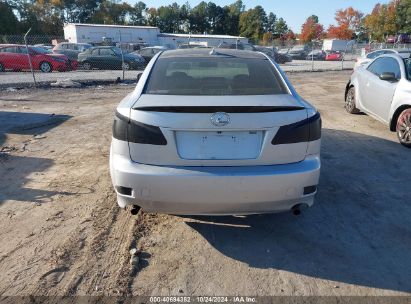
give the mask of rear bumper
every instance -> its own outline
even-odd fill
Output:
[[[304,195],[304,188],[318,185],[320,170],[320,161],[319,156],[309,156],[304,161],[294,164],[267,166],[241,167],[170,167],[139,164],[131,161],[129,157],[123,155],[110,153],[110,168],[112,180],[117,193],[118,203],[122,208],[128,205],[137,205],[149,212],[192,215],[222,215],[272,213],[286,211],[298,204],[312,205],[315,193]],[[118,187],[132,188],[130,195],[123,195],[118,192]]]

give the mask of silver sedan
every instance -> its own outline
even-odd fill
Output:
[[[397,133],[398,138],[401,144],[411,149],[411,58],[405,59],[398,55],[381,55],[365,66],[361,66],[354,71],[349,82],[346,87],[345,96],[345,108],[347,112],[352,114],[364,112],[389,126],[390,130]]]
[[[312,206],[317,189],[320,167],[321,120],[319,113],[306,101],[299,96],[272,58],[257,52],[223,49],[185,49],[161,52],[151,60],[140,79],[135,90],[119,104],[114,121],[110,160],[111,175],[120,208],[130,205],[152,212],[179,214],[210,214],[221,215],[267,213],[291,210],[298,214],[302,206]]]

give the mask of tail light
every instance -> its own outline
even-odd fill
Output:
[[[159,127],[153,126],[130,120],[126,117],[117,112],[113,124],[113,137],[119,140],[142,144],[161,145],[167,145],[167,141]]]
[[[321,117],[318,111],[315,115],[306,119],[289,125],[281,126],[279,129],[272,142],[273,145],[288,144],[313,141],[317,140],[321,138],[321,124],[322,126]]]

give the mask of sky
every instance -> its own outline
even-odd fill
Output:
[[[313,14],[319,16],[319,21],[326,28],[335,22],[334,17],[336,10],[342,8],[346,8],[350,6],[366,14],[370,13],[376,3],[388,3],[388,0],[310,0],[305,1],[303,0],[262,0],[258,1],[252,0],[242,0],[247,9],[260,5],[264,8],[267,13],[271,12],[275,13],[278,17],[283,17],[294,32],[300,32],[301,26],[309,16]],[[180,5],[184,4],[187,0],[168,0],[142,0],[149,7],[157,7],[170,4],[176,2]],[[234,0],[204,0],[207,2],[211,1],[221,6],[227,5],[236,1]],[[189,2],[192,8],[202,1],[200,0],[189,0]],[[127,2],[133,4],[139,1],[137,0],[124,0]]]

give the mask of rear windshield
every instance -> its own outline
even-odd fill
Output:
[[[156,62],[152,70],[145,89],[145,94],[174,95],[262,95],[285,94],[287,93],[282,81],[271,63],[266,59],[249,59],[225,57],[219,57],[217,58],[159,58]]]

